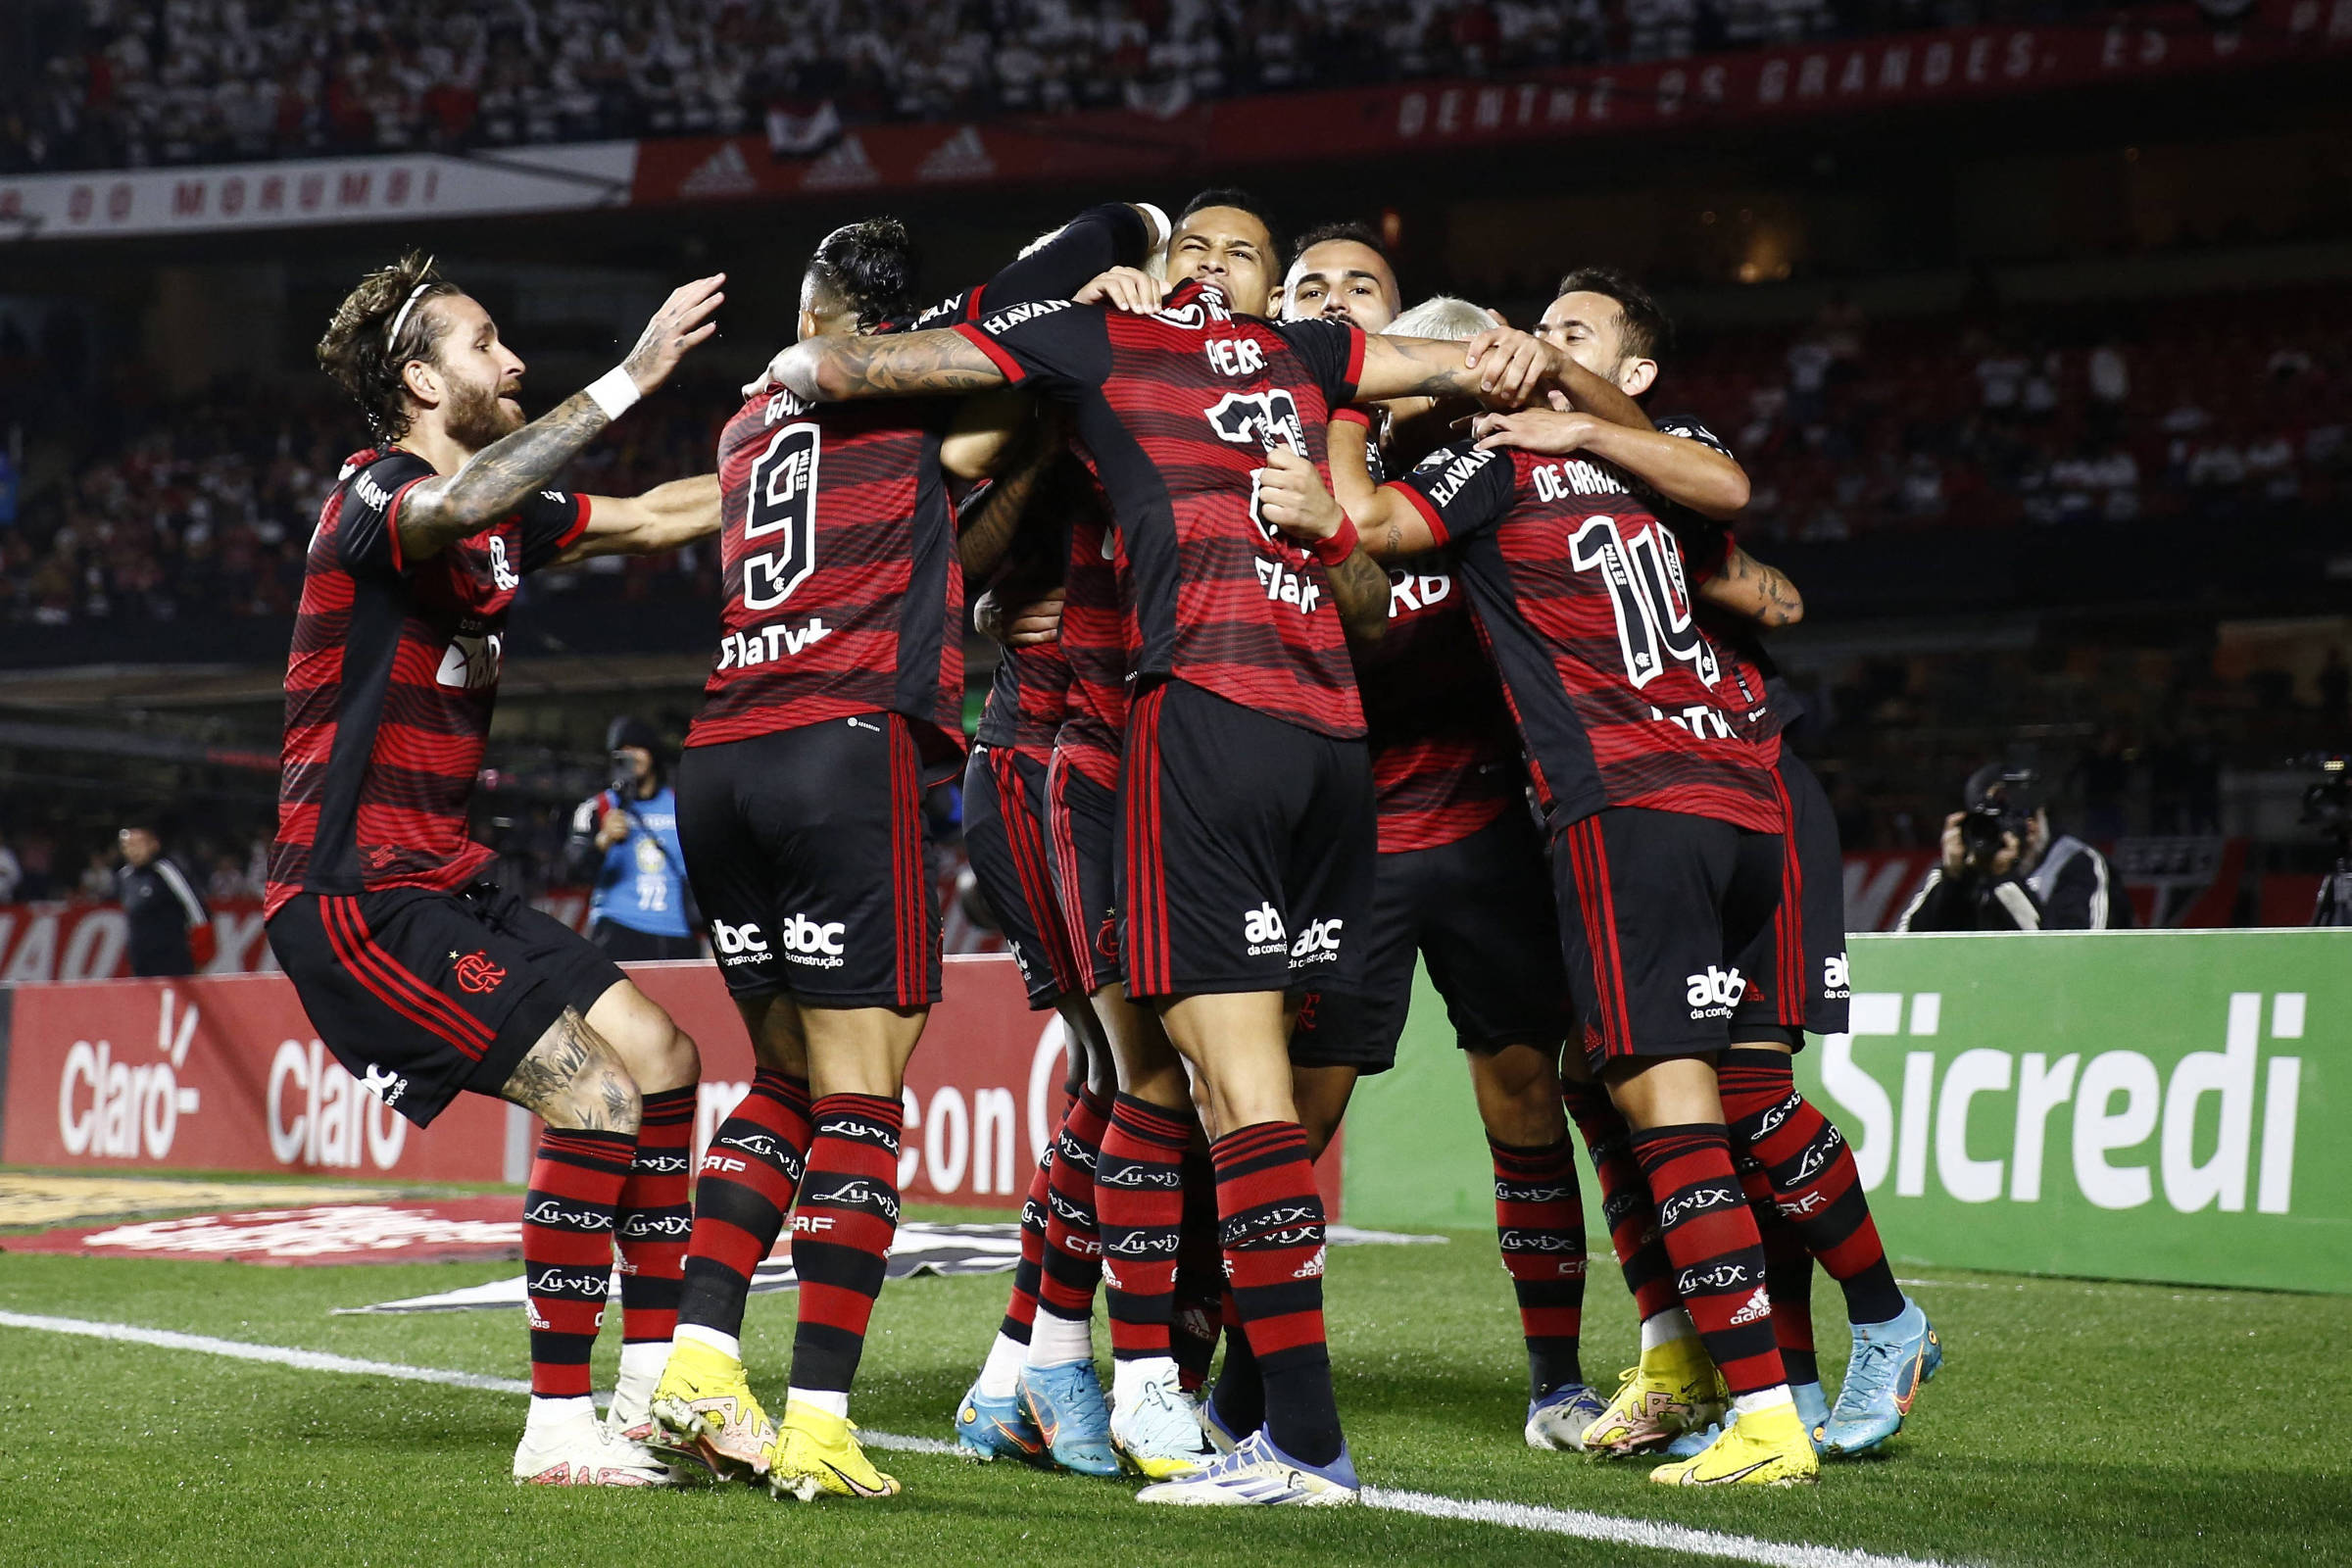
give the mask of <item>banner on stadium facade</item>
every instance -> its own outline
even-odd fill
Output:
[[[429,1129],[418,1130],[377,1100],[323,1050],[283,974],[21,985],[1,993],[0,1163],[77,1169],[305,1173],[350,1178],[519,1183],[526,1175],[537,1122],[525,1112],[479,1096],[459,1096]],[[949,956],[945,962],[945,996],[907,1071],[900,1183],[907,1200],[1017,1207],[1060,1113],[1064,1033],[1057,1015],[1029,1011],[1017,968],[1005,956]],[[628,965],[629,976],[700,1045],[704,1069],[695,1138],[696,1156],[749,1087],[753,1064],[748,1038],[715,968],[705,960]],[[1327,1198],[1337,1215],[1339,1159],[1328,1160]]]
[[[2352,1146],[2336,1135],[2331,1116],[2352,1103],[2352,931],[2229,930],[1856,937],[1850,951],[1853,1034],[1817,1039],[1798,1059],[1798,1083],[1849,1139],[1881,1231],[1898,1270],[1944,1266],[2163,1282],[2352,1294]],[[1463,1073],[1438,1003],[1423,983],[1396,1072],[1364,1082],[1352,1102],[1346,1190],[1355,1223],[1402,1228],[1491,1222],[1491,1170]]]
[[[542,213],[626,205],[634,182],[637,143],[614,141],[510,149],[465,157],[429,153],[46,174],[0,175],[0,238],[77,239]]]
[[[1412,151],[1670,129],[1683,123],[1731,123],[1861,109],[1906,108],[2334,56],[2352,50],[2352,0],[2261,0],[2232,25],[2214,24],[2188,5],[2139,9],[2111,24],[1991,25],[1549,72],[1504,80],[1422,83],[1250,96],[1189,105],[1162,116],[1118,110],[944,123],[864,125],[817,137],[675,138],[642,144],[632,199],[643,205],[925,188],[934,185],[1086,179],[1144,183],[1234,166],[1317,159],[1375,158]]]

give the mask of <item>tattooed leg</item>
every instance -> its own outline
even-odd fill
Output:
[[[634,1136],[639,1129],[641,1110],[639,1089],[612,1049],[592,1030],[577,1010],[567,1006],[527,1054],[500,1092],[501,1097],[535,1112],[553,1128],[622,1133]]]

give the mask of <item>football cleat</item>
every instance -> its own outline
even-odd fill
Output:
[[[1169,1377],[1141,1383],[1139,1395],[1111,1412],[1110,1440],[1115,1452],[1136,1472],[1152,1481],[1170,1480],[1197,1471],[1217,1456],[1218,1451],[1205,1437],[1200,1416],[1192,1398],[1183,1393],[1171,1369]]]
[[[1584,1433],[1606,1413],[1607,1403],[1589,1385],[1577,1384],[1560,1388],[1531,1401],[1523,1434],[1530,1447],[1552,1450],[1582,1450]]]
[[[1054,1464],[1078,1473],[1099,1476],[1120,1475],[1122,1466],[1110,1441],[1108,1406],[1092,1361],[1079,1361],[1047,1367],[1025,1366],[1020,1373],[1019,1401],[1039,1432]]]
[[[1198,1411],[1201,1431],[1211,1446],[1219,1453],[1230,1453],[1249,1434],[1232,1427],[1215,1407],[1212,1393],[1200,1400]]]
[[[1361,1487],[1346,1447],[1329,1465],[1313,1466],[1282,1454],[1262,1429],[1248,1436],[1233,1451],[1219,1455],[1202,1469],[1142,1489],[1136,1496],[1141,1502],[1218,1506],[1326,1506],[1355,1503]]]
[[[1642,1352],[1640,1365],[1621,1374],[1621,1385],[1601,1416],[1580,1435],[1586,1452],[1619,1456],[1658,1449],[1687,1430],[1720,1420],[1729,1401],[1720,1377],[1697,1337],[1679,1338]]]
[[[827,1495],[873,1499],[899,1494],[899,1481],[872,1465],[856,1437],[854,1424],[845,1418],[799,1403],[788,1403],[763,1468],[772,1494],[779,1498],[789,1495],[806,1502]]]
[[[588,1486],[630,1488],[676,1486],[680,1481],[662,1456],[642,1445],[616,1435],[591,1412],[525,1430],[514,1456],[512,1474],[516,1485]]]
[[[967,1457],[986,1462],[1002,1456],[1039,1463],[1045,1456],[1045,1440],[1022,1406],[1018,1395],[995,1399],[982,1394],[976,1382],[960,1401],[955,1420],[957,1449]]]
[[[1798,1419],[1812,1441],[1817,1454],[1821,1451],[1820,1427],[1828,1419],[1829,1405],[1820,1383],[1789,1384]],[[1704,1429],[1686,1432],[1667,1446],[1665,1453],[1674,1458],[1694,1457],[1714,1443],[1738,1416],[1733,1410],[1724,1423],[1710,1425]]]
[[[1904,1312],[1885,1324],[1852,1326],[1853,1347],[1837,1402],[1816,1434],[1824,1454],[1852,1455],[1874,1450],[1899,1432],[1923,1385],[1937,1372],[1943,1360],[1939,1338],[1922,1309],[1906,1298]]]
[[[1648,1476],[1654,1484],[1681,1486],[1782,1486],[1811,1484],[1818,1479],[1820,1461],[1792,1403],[1742,1415],[1697,1455],[1658,1466]]]
[[[646,1440],[657,1450],[698,1463],[719,1478],[751,1480],[763,1473],[767,1453],[774,1442],[776,1429],[750,1389],[742,1362],[715,1348],[690,1340],[675,1344],[649,1404],[656,1432]]]

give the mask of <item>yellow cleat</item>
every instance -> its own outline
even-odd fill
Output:
[[[790,1495],[807,1502],[826,1494],[858,1498],[878,1498],[897,1494],[901,1487],[895,1478],[875,1468],[855,1436],[856,1426],[844,1418],[798,1403],[788,1403],[764,1467],[771,1493],[779,1498]]]
[[[1650,1473],[1650,1481],[1664,1485],[1698,1486],[1772,1486],[1810,1485],[1819,1478],[1819,1459],[1792,1402],[1739,1416],[1712,1445],[1693,1457],[1659,1466]]]
[[[646,1440],[650,1447],[699,1463],[720,1479],[755,1480],[763,1473],[777,1430],[750,1390],[742,1361],[692,1340],[675,1344],[650,1403],[656,1431]]]
[[[1639,1367],[1622,1372],[1620,1387],[1602,1415],[1584,1430],[1581,1441],[1586,1452],[1618,1457],[1661,1448],[1684,1431],[1721,1421],[1729,1399],[1718,1373],[1698,1338],[1686,1336],[1642,1352]]]

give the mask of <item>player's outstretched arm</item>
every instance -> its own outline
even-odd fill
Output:
[[[1700,439],[1652,429],[1645,416],[1639,426],[1611,421],[1594,415],[1560,407],[1479,414],[1472,426],[1482,449],[1506,446],[1553,456],[1584,453],[1612,464],[1644,482],[1661,497],[1717,521],[1730,521],[1745,509],[1750,495],[1749,479],[1736,458]]]
[[[1344,628],[1352,643],[1371,643],[1386,634],[1391,586],[1385,569],[1367,554],[1348,514],[1323,484],[1312,462],[1285,443],[1268,450],[1266,466],[1257,471],[1257,504],[1263,520],[1305,545],[1324,564]]]
[[[1011,412],[1024,422],[1000,437],[993,422],[1003,415],[1004,409],[981,409],[982,404],[997,404],[1007,394],[992,393],[969,401],[958,413],[959,424],[968,415],[988,433],[974,436],[959,454],[954,432],[942,446],[942,466],[961,477],[976,478],[993,469],[997,475],[984,496],[958,520],[957,553],[967,580],[988,576],[1004,562],[1045,473],[1063,446],[1063,424],[1051,409],[1032,415],[1027,398],[1014,394]],[[966,468],[958,461],[976,463],[984,451],[990,467]]]
[[[794,345],[771,361],[770,376],[806,403],[871,398],[945,395],[982,391],[1006,384],[1006,375],[983,351],[954,329],[940,328],[915,332],[808,339]]]
[[[1616,386],[1580,366],[1555,347],[1515,328],[1490,328],[1463,342],[1369,334],[1356,396],[1372,402],[1410,396],[1467,396],[1513,408],[1532,403],[1547,390],[1558,389],[1574,408],[1597,415],[1610,421],[1648,429],[1650,421],[1636,402]]]
[[[566,565],[596,556],[662,554],[716,532],[721,522],[721,489],[716,475],[704,475],[665,483],[634,498],[586,497],[590,519],[580,538],[556,556],[553,565]]]
[[[1757,560],[1732,541],[1720,568],[1696,586],[1696,597],[1713,608],[1771,631],[1797,624],[1804,616],[1802,596],[1785,572]]]
[[[507,517],[531,491],[541,488],[599,432],[666,379],[686,353],[715,333],[714,313],[723,302],[724,274],[712,274],[678,288],[649,321],[636,344],[618,367],[546,415],[480,450],[454,474],[424,481],[404,494],[396,516],[403,557],[421,560]]]
[[[1376,484],[1371,476],[1368,452],[1371,428],[1363,419],[1345,416],[1333,418],[1326,437],[1333,495],[1358,530],[1364,550],[1377,562],[1388,563],[1436,548],[1437,538],[1420,513],[1396,491]]]

